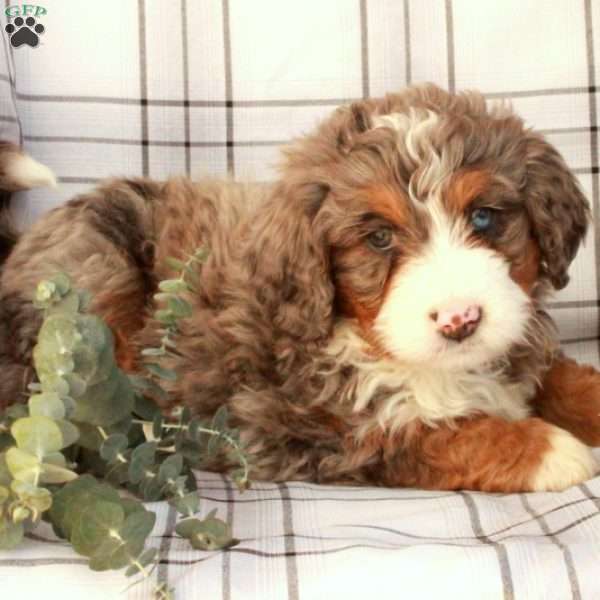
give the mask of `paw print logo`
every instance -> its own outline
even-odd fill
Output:
[[[5,26],[5,30],[9,35],[11,44],[15,49],[25,44],[33,48],[39,44],[39,35],[44,33],[45,29],[42,24],[36,24],[34,17],[29,17],[25,20],[20,17],[15,18],[14,23],[10,23]]]

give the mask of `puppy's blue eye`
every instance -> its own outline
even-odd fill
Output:
[[[471,224],[475,232],[485,232],[489,231],[493,224],[493,219],[494,215],[492,209],[483,207],[485,208],[477,208],[472,211],[470,216]]]

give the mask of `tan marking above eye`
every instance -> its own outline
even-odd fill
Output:
[[[405,227],[409,222],[410,216],[408,200],[400,190],[396,190],[385,184],[377,184],[365,190],[367,202],[370,210],[386,219],[392,224],[398,227]]]
[[[491,175],[489,171],[485,169],[472,169],[459,171],[451,177],[444,195],[444,201],[449,212],[456,214],[461,214],[466,211],[473,201],[485,194],[491,183]]]

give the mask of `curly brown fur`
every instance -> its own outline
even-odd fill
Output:
[[[340,108],[313,133],[287,147],[279,179],[270,186],[176,179],[161,184],[144,180],[115,180],[50,212],[23,237],[6,262],[1,282],[2,325],[11,341],[1,351],[0,403],[14,402],[30,375],[30,356],[40,318],[30,304],[35,284],[57,268],[68,271],[77,286],[89,289],[95,299],[91,310],[103,316],[117,334],[119,359],[126,369],[140,369],[139,348],[156,345],[160,335],[152,314],[155,281],[172,275],[164,261],[167,256],[182,258],[201,245],[211,250],[208,260],[199,268],[200,290],[190,298],[194,315],[181,324],[176,356],[164,359],[180,376],[171,387],[172,403],[182,403],[206,418],[225,402],[253,457],[254,477],[262,479],[306,479],[331,482],[497,490],[559,489],[591,475],[595,465],[586,448],[564,430],[531,417],[531,403],[557,351],[553,327],[542,306],[550,290],[567,284],[567,268],[584,234],[590,207],[558,153],[506,108],[489,109],[477,93],[449,94],[430,84]],[[443,302],[472,287],[484,310],[477,332],[466,341],[442,340],[434,327]],[[493,211],[493,226],[483,234],[473,229],[472,214],[481,209]],[[486,276],[487,267],[499,276],[490,280],[489,297],[468,279]],[[444,260],[443,243],[457,258],[447,273],[435,263]],[[420,272],[442,274],[424,282]],[[410,290],[423,297],[413,305]],[[207,467],[225,468],[221,459]]]

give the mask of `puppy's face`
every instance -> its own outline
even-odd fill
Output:
[[[440,106],[428,101],[391,110],[389,99],[382,104],[369,104],[338,136],[338,145],[346,143],[337,160],[321,170],[321,180],[330,189],[313,224],[326,233],[337,314],[355,319],[375,352],[405,363],[435,367],[470,369],[506,356],[513,346],[527,343],[535,313],[535,301],[550,284],[560,288],[567,280],[565,271],[585,230],[588,206],[559,155],[545,142],[524,129],[521,120],[505,111],[489,114],[479,97],[479,103]]]

